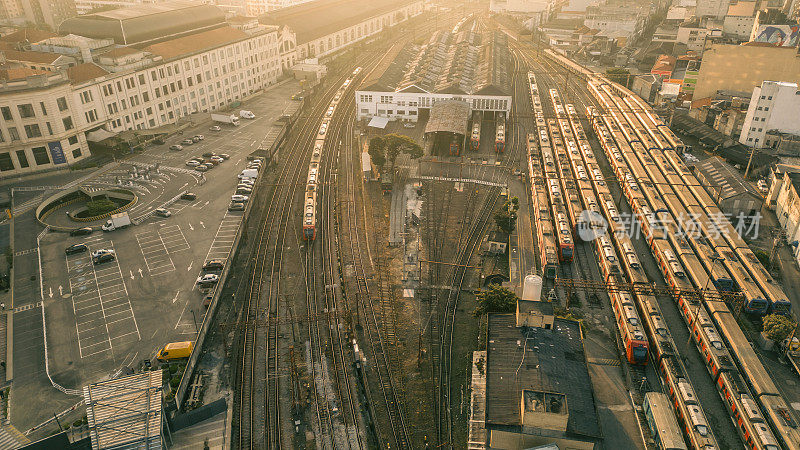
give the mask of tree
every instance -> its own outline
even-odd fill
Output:
[[[87,213],[88,217],[93,217],[102,215],[112,211],[117,208],[117,205],[112,201],[107,198],[98,198],[98,199],[87,202]]]
[[[503,313],[514,312],[516,308],[516,304],[519,299],[513,291],[496,284],[492,284],[481,290],[477,295],[478,304],[474,312],[474,316],[477,317],[487,313]]]
[[[369,142],[368,154],[369,154],[371,158],[373,163],[379,167],[382,171],[385,164],[386,160],[384,153],[386,145],[384,139],[379,136],[371,139]]]
[[[507,234],[513,233],[517,216],[517,212],[519,209],[519,200],[517,197],[513,197],[510,201],[506,201],[502,206],[499,211],[495,213],[494,217],[496,224],[501,231]]]
[[[780,342],[787,338],[787,337],[795,327],[795,322],[788,317],[778,314],[771,314],[764,317],[762,321],[763,331],[765,336],[773,341]]]
[[[400,153],[408,154],[413,159],[420,158],[424,153],[423,148],[411,138],[405,135],[393,134],[389,134],[383,137],[386,151],[386,157],[394,169],[396,159]]]
[[[608,79],[624,86],[628,88],[628,84],[630,72],[628,69],[622,68],[611,68],[606,70],[606,75]]]

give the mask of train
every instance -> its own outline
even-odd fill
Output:
[[[643,409],[650,433],[657,447],[662,450],[687,450],[678,424],[674,414],[670,408],[670,402],[665,394],[657,392],[649,392],[644,395]]]
[[[479,111],[473,111],[473,122],[471,134],[470,139],[470,147],[472,151],[478,151],[480,147],[481,131],[481,116]]]
[[[305,240],[312,241],[316,238],[318,194],[322,157],[325,150],[325,144],[332,117],[345,93],[355,79],[362,71],[362,67],[357,67],[338,89],[328,107],[320,124],[315,140],[308,168],[304,198],[304,203],[302,225],[302,235]]]
[[[666,281],[679,294],[677,300],[681,314],[738,431],[748,448],[800,448],[798,426],[788,406],[739,327],[733,312],[719,296],[720,292],[737,290],[743,299],[741,306],[744,312],[760,315],[772,311],[788,315],[790,308],[781,289],[749,254],[749,248],[728,224],[722,223],[723,232],[715,235],[710,218],[719,213],[718,206],[677,156],[676,149],[682,150],[675,136],[650,113],[648,107],[631,93],[599,76],[587,72],[587,84],[592,95],[607,113],[603,114],[591,107],[587,111],[596,134],[620,182],[626,181],[620,175],[627,172],[647,188],[637,193],[626,191],[625,195],[645,229],[647,218],[655,219],[654,209],[673,223],[664,230],[647,233],[648,243],[660,265]],[[690,295],[691,290],[712,293],[708,296]],[[608,135],[613,138],[610,142],[602,137]]]
[[[537,216],[535,222],[536,228],[537,246],[539,250],[539,266],[545,278],[552,279],[556,278],[559,262],[554,231],[554,223],[552,219],[544,179],[541,175],[542,171],[540,155],[536,135],[532,133],[527,135],[527,144],[528,166],[533,210]]]
[[[505,130],[506,126],[505,115],[503,112],[498,112],[496,118],[496,126],[495,149],[495,153],[503,153],[505,149],[506,137]]]

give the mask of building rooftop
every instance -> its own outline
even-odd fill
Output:
[[[727,16],[751,17],[754,16],[757,9],[758,2],[739,1],[739,2],[731,4],[728,9]]]
[[[221,46],[247,38],[249,35],[243,31],[231,27],[227,27],[218,28],[150,45],[141,49],[158,56],[162,56],[166,60],[196,53]]]
[[[72,84],[78,84],[103,76],[108,75],[110,72],[93,63],[84,63],[67,68],[67,74]]]
[[[47,73],[47,71],[37,69],[33,69],[26,67],[0,67],[0,79],[8,81],[24,79],[28,77]]]
[[[23,28],[16,31],[1,37],[0,36],[0,41],[11,42],[37,42],[46,39],[58,36],[58,35],[52,32],[29,28]]]
[[[515,314],[489,314],[486,365],[486,426],[522,426],[521,407],[523,391],[542,392],[565,395],[568,414],[565,435],[601,438],[602,434],[598,420],[591,382],[588,372],[584,351],[580,326],[577,322],[555,318],[552,329],[532,327],[517,327]]]
[[[727,163],[720,157],[716,156],[704,160],[696,165],[698,171],[700,171],[706,180],[706,185],[711,187],[713,191],[720,189],[719,197],[722,199],[733,197],[745,193],[749,193],[760,197],[760,193],[749,183],[745,181],[743,176],[733,167]]]
[[[223,26],[225,22],[225,12],[215,6],[187,0],[175,0],[167,2],[143,4],[75,17],[66,20],[58,27],[61,33],[72,33],[87,37],[98,38],[113,38],[116,43],[123,45],[142,44],[156,41],[168,36],[184,35],[199,31]]]
[[[669,77],[675,68],[676,62],[676,58],[665,54],[659,56],[651,69],[651,73],[665,75]]]
[[[269,12],[259,18],[260,23],[283,26],[288,26],[296,35],[297,44],[301,45],[355,25],[371,17],[381,15],[411,3],[416,0],[371,0],[367,2],[360,0],[318,0],[288,7]]]
[[[161,399],[162,393],[162,370],[155,370],[85,386],[83,394],[87,412],[89,432],[93,449],[117,448],[162,449],[161,435],[162,417]]]
[[[142,52],[142,50],[130,47],[126,47],[120,46],[121,47],[116,47],[109,51],[102,54],[102,56],[112,58],[117,58],[130,55],[138,54]]]
[[[12,61],[22,61],[43,64],[51,64],[64,55],[54,53],[29,51],[25,51],[3,50],[7,60]]]
[[[449,132],[464,135],[466,131],[470,108],[469,103],[459,100],[441,100],[434,103],[431,109],[430,116],[425,128],[425,133],[442,132]]]
[[[439,31],[432,36],[426,44],[422,45],[409,44],[401,49],[395,48],[391,51],[394,55],[390,63],[383,63],[372,74],[359,90],[366,91],[380,91],[446,93],[461,95],[509,95],[510,89],[508,44],[506,36],[499,32],[486,35],[468,31],[459,32],[454,34],[448,31]]]
[[[800,194],[800,173],[799,173],[789,172],[791,173],[787,173],[787,174],[792,185],[797,193]]]

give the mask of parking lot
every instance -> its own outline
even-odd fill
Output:
[[[168,206],[171,217],[151,215],[139,225],[107,233],[96,231],[91,236],[71,237],[64,233],[50,232],[42,239],[41,248],[44,292],[54,292],[52,297],[45,296],[46,325],[50,372],[54,380],[66,387],[76,389],[151,358],[159,347],[169,342],[193,339],[204,314],[203,293],[195,284],[204,263],[212,259],[225,259],[231,249],[243,216],[241,211],[228,211],[228,205],[238,183],[237,174],[248,165],[246,157],[259,146],[271,123],[280,116],[299,86],[293,81],[242,105],[257,115],[255,120],[243,120],[238,127],[225,127],[219,132],[209,131],[210,121],[186,131],[184,135],[204,134],[205,139],[180,151],[170,151],[169,146],[183,138],[178,136],[129,159],[120,167],[86,183],[89,188],[99,188],[129,177],[134,165],[137,171],[159,162],[158,172],[136,178],[134,190],[143,198],[130,213],[134,217],[145,214],[184,191],[195,193],[196,199],[178,201]],[[231,157],[202,175],[184,164],[188,159],[208,152],[227,153]],[[114,250],[117,258],[113,261],[93,266],[90,253],[99,249]],[[75,243],[85,243],[89,248],[86,253],[65,256],[64,248]],[[41,413],[31,410],[26,413],[34,416]]]

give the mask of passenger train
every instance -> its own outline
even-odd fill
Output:
[[[322,158],[324,151],[325,143],[329,126],[333,115],[342,98],[354,80],[361,73],[362,67],[357,67],[347,79],[343,83],[337,91],[328,108],[320,124],[314,145],[309,165],[304,198],[303,227],[303,236],[305,240],[314,240],[316,236],[317,214],[317,200]]]
[[[480,146],[481,132],[481,116],[479,111],[473,111],[473,122],[471,134],[470,139],[470,147],[472,151],[478,151]]]
[[[679,310],[690,329],[692,337],[744,442],[753,449],[800,448],[800,433],[792,412],[739,327],[733,313],[717,294],[700,298],[689,294],[690,289],[712,293],[737,289],[742,293],[744,311],[760,315],[770,311],[789,314],[789,303],[781,289],[749,254],[749,249],[728,222],[722,223],[723,232],[714,236],[711,219],[720,211],[705,190],[677,156],[684,147],[637,96],[551,52],[550,57],[584,72],[591,93],[607,112],[603,114],[591,107],[587,110],[596,134],[620,182],[626,181],[620,176],[627,171],[644,187],[639,195],[627,190],[625,194],[640,219],[655,218],[653,208],[666,207],[662,214],[671,215],[676,228],[648,234],[647,239],[667,281],[678,292],[685,288],[687,293],[678,295]],[[698,233],[687,233],[693,225]]]
[[[496,153],[503,153],[505,149],[506,137],[505,131],[506,125],[505,116],[503,112],[498,112],[496,118],[496,128],[495,149]]]

